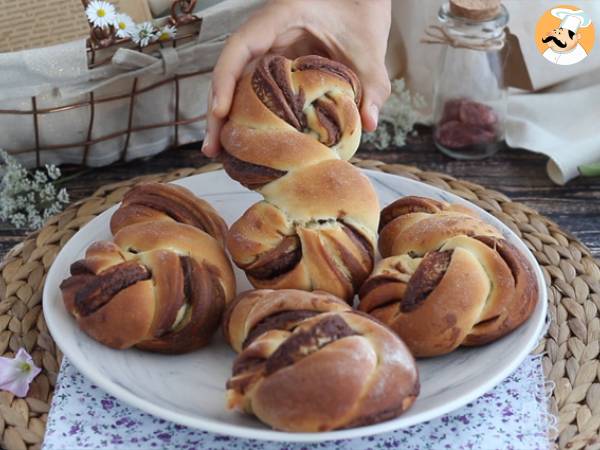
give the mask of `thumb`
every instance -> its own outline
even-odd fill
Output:
[[[381,108],[389,96],[391,91],[391,86],[385,65],[382,63],[376,66],[371,66],[366,72],[359,71],[358,75],[361,81],[363,90],[363,96],[360,107],[360,114],[364,130],[368,132],[374,131],[377,127],[378,119]]]

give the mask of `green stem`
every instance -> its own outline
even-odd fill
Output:
[[[593,177],[600,176],[600,161],[595,163],[580,165],[578,168],[581,175],[587,177]]]
[[[59,186],[65,183],[66,182],[76,178],[92,171],[93,169],[89,168],[91,169],[86,169],[79,171],[67,176],[61,177],[53,182],[55,186]]]

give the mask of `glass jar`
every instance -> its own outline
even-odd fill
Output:
[[[483,21],[476,21],[453,14],[450,9],[449,4],[445,3],[439,10],[438,17],[441,24],[439,28],[446,43],[441,53],[440,62],[435,79],[433,108],[434,132],[434,142],[438,149],[449,156],[459,159],[480,159],[490,156],[500,149],[504,141],[507,98],[503,75],[505,35],[504,30],[509,18],[508,12],[502,4],[499,12],[494,18]]]

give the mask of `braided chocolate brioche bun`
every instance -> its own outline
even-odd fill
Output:
[[[402,341],[386,327],[366,315],[352,310],[339,299],[321,292],[258,290],[244,295],[229,308],[224,327],[228,332],[234,347],[238,348],[241,341],[243,349],[234,362],[232,376],[227,383],[228,406],[255,415],[262,421],[275,429],[296,432],[316,432],[367,425],[396,417],[411,406],[419,392],[418,374],[414,359]]]
[[[197,349],[207,344],[218,327],[224,308],[235,296],[235,280],[231,265],[218,241],[212,236],[195,227],[170,220],[161,220],[153,222],[142,222],[123,227],[114,235],[114,242],[100,240],[88,248],[84,259],[74,262],[70,268],[71,276],[63,281],[60,286],[66,308],[77,321],[81,329],[102,344],[119,349],[134,347],[150,351],[169,353],[181,353]]]
[[[520,325],[532,314],[538,298],[538,288],[532,268],[520,251],[507,241],[497,229],[477,218],[476,214],[461,206],[419,197],[406,197],[391,204],[382,211],[382,227],[378,246],[384,259],[377,264],[373,273],[361,288],[359,310],[369,313],[389,326],[403,339],[416,357],[425,357],[446,354],[461,346],[476,346],[491,342],[509,333]]]
[[[264,190],[266,200],[252,206],[231,226],[228,236],[227,245],[233,260],[246,274],[250,282],[258,288],[317,290],[324,290],[350,301],[362,283],[373,270],[376,239],[377,216],[372,215],[373,207],[379,203],[368,179],[346,161],[331,160],[302,169],[269,184]]]
[[[170,183],[162,183],[152,182],[135,186],[126,193],[119,207],[112,216],[110,223],[111,232],[115,234],[124,227],[135,223],[150,222],[160,220],[169,220],[194,226],[207,233],[217,240],[224,247],[227,228],[226,223],[209,203],[199,198],[186,188]]]
[[[367,177],[346,161],[354,154],[360,141],[361,123],[357,105],[360,100],[360,87],[357,77],[345,66],[318,56],[302,57],[292,61],[278,55],[268,55],[259,60],[254,70],[243,77],[237,86],[228,120],[222,129],[221,141],[224,148],[223,165],[228,174],[244,185],[261,193],[265,200],[252,206],[231,228],[227,241],[228,248],[236,265],[245,271],[250,282],[257,288],[324,290],[349,301],[372,270],[379,213],[378,198]]]
[[[235,180],[252,189],[257,189],[291,171],[329,159],[350,159],[358,147],[361,134],[361,120],[357,106],[360,102],[360,84],[355,74],[342,64],[319,56],[304,56],[292,61],[280,55],[266,55],[257,62],[254,70],[244,75],[237,85],[228,119],[221,132],[221,142],[224,149],[223,162],[225,170]]]

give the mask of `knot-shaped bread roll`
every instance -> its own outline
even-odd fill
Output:
[[[306,290],[325,290],[349,301],[372,270],[379,212],[377,196],[367,177],[346,161],[354,154],[360,141],[361,123],[357,105],[360,100],[360,85],[355,75],[343,65],[318,56],[305,56],[292,61],[281,56],[269,55],[259,60],[254,70],[243,77],[237,86],[228,120],[222,129],[221,141],[225,150],[223,158],[224,168],[230,176],[244,185],[261,193],[265,200],[254,205],[231,227],[228,237],[228,248],[236,265],[245,271],[251,283],[258,288],[294,288]]]
[[[294,290],[258,290],[246,294],[231,304],[226,314],[224,328],[234,348],[243,349],[234,362],[232,376],[227,383],[228,406],[257,416],[260,420],[276,429],[288,431],[313,432],[360,426],[387,420],[399,415],[412,405],[419,392],[418,372],[413,357],[400,339],[386,327],[364,314],[354,311],[341,300],[323,292],[309,292]]]
[[[379,250],[384,259],[377,264],[373,273],[361,288],[359,310],[367,312],[391,327],[406,343],[416,357],[424,357],[445,354],[461,346],[483,345],[503,336],[522,324],[532,313],[538,298],[538,288],[532,267],[519,250],[507,241],[497,229],[479,219],[474,212],[462,206],[419,197],[406,197],[391,204],[382,211]]]
[[[72,264],[70,270],[71,276],[63,281],[60,286],[66,308],[73,315],[81,329],[93,338],[107,346],[120,349],[135,347],[145,350],[169,353],[180,353],[193,350],[206,345],[218,327],[225,305],[235,297],[235,279],[231,265],[219,241],[223,234],[219,218],[214,221],[217,226],[207,228],[216,233],[215,237],[194,226],[177,222],[167,213],[162,219],[146,220],[149,216],[162,214],[144,208],[140,217],[133,214],[128,220],[123,213],[118,220],[119,225],[113,241],[97,241],[86,250],[85,258]],[[132,213],[131,203],[125,202],[123,209]],[[188,205],[190,212],[202,202],[195,205]],[[120,226],[130,219],[132,225]],[[200,200],[192,196],[193,201]]]

